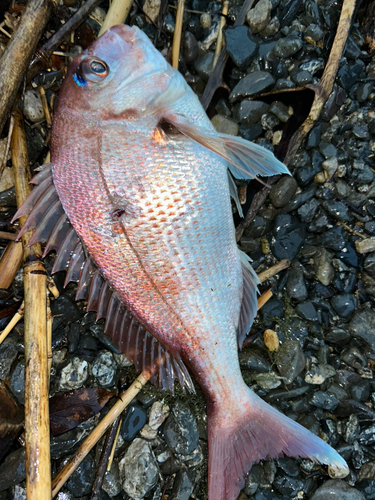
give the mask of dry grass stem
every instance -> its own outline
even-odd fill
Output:
[[[141,390],[148,381],[150,376],[148,373],[141,373],[129,388],[121,395],[116,403],[98,425],[85,440],[77,451],[70,457],[69,461],[54,479],[52,485],[52,497],[56,495],[67,480],[74,471],[116,419],[129,404],[133,399]]]
[[[114,25],[120,24],[124,23],[128,15],[133,3],[133,0],[113,0],[107,13],[106,17],[98,35],[98,37],[100,36]]]
[[[16,314],[14,315],[12,319],[8,324],[5,329],[1,332],[0,337],[0,345],[20,320],[23,318],[24,314],[24,302],[22,302],[22,303]]]
[[[213,62],[213,67],[214,69],[216,65],[223,46],[223,29],[226,23],[226,17],[228,13],[229,6],[229,2],[230,1],[226,0],[223,3],[222,14],[219,27],[218,35],[214,57]]]
[[[38,89],[41,96],[42,103],[45,116],[48,128],[49,127],[51,127],[52,123],[52,119],[46,96],[45,91],[43,87],[39,87]]]
[[[273,276],[286,269],[290,266],[290,260],[288,259],[284,259],[279,262],[273,266],[266,270],[258,274],[258,278],[262,283]]]
[[[346,43],[352,23],[353,16],[356,5],[356,0],[344,0],[342,7],[339,21],[335,37],[330,54],[321,79],[318,84],[307,86],[315,92],[314,100],[309,114],[307,118],[293,136],[289,145],[287,154],[284,161],[287,166],[294,156],[304,138],[312,128],[314,124],[319,117],[325,103],[332,91],[334,82],[339,65]]]
[[[184,10],[185,4],[185,0],[178,0],[177,10],[176,17],[174,35],[172,47],[172,67],[178,70],[179,61],[180,47],[181,43],[182,29]]]
[[[47,324],[47,276],[44,266],[41,261],[41,245],[37,244],[30,247],[27,246],[32,232],[28,231],[22,238],[24,262],[24,292],[25,314],[24,320],[25,328],[24,338],[25,346],[25,427],[26,451],[26,487],[28,500],[50,500],[51,495],[49,407],[48,401]],[[12,160],[14,172],[16,197],[18,207],[24,202],[31,189],[29,182],[30,174],[25,133],[22,114],[19,110],[14,110],[13,115],[15,120],[11,143]],[[25,220],[23,216],[20,221],[21,227]]]
[[[28,65],[31,57],[34,52],[38,42],[52,11],[53,4],[51,0],[29,0],[25,9],[23,12],[19,26],[8,46],[0,61],[0,87],[1,91],[0,108],[0,134],[6,121]]]
[[[271,289],[269,289],[262,293],[261,295],[258,299],[257,311],[258,309],[258,312],[272,296],[273,295]]]
[[[22,244],[19,242],[11,241],[3,253],[0,259],[0,289],[7,289],[12,283],[21,265],[23,253]]]
[[[117,427],[117,430],[115,438],[113,442],[111,452],[108,461],[107,467],[107,471],[110,471],[112,466],[112,461],[113,463],[114,456],[116,449],[118,439],[122,424],[122,416]]]
[[[368,237],[364,235],[363,234],[356,231],[352,229],[346,224],[343,222],[338,222],[338,225],[340,225],[344,227],[347,231],[361,238],[361,239],[365,239]]]

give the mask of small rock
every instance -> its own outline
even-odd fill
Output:
[[[357,309],[358,305],[358,301],[354,294],[347,293],[336,295],[331,299],[332,306],[338,315],[343,318],[347,318]]]
[[[274,101],[276,102],[272,103],[269,109],[269,112],[274,114],[280,121],[285,123],[288,121],[291,116],[293,112],[290,108],[280,101]]]
[[[246,19],[250,27],[253,34],[259,33],[261,31],[266,28],[270,21],[271,17],[272,3],[268,0],[260,0],[255,7],[249,10],[247,14]]]
[[[238,136],[238,131],[239,127],[237,123],[230,119],[222,115],[217,114],[213,117],[211,121],[212,124],[215,128],[218,133],[223,133],[236,136],[237,134]]]
[[[321,385],[326,379],[335,376],[336,371],[331,365],[325,364],[321,364],[317,365],[312,365],[310,369],[306,373],[305,377],[305,381],[309,384],[317,385]]]
[[[316,391],[313,395],[309,400],[309,403],[314,406],[328,411],[332,411],[336,409],[339,403],[338,399],[334,395],[327,392],[320,391]]]
[[[278,368],[280,374],[284,379],[286,385],[291,384],[305,368],[305,357],[302,349],[299,342],[290,340],[286,340],[282,345],[279,350],[276,357],[276,364]]]
[[[375,237],[371,237],[373,238],[361,239],[355,241],[355,246],[358,253],[362,254],[375,251]]]
[[[258,43],[252,38],[248,28],[245,26],[239,26],[237,27],[229,28],[225,31],[226,49],[232,60],[241,71],[248,67],[255,57],[258,49]],[[269,2],[269,0],[264,1]]]
[[[147,17],[147,16],[155,23],[157,22],[158,16],[159,14],[161,1],[159,0],[145,0],[143,7],[143,10],[146,15],[145,18],[148,23],[150,23],[150,22]]]
[[[116,371],[116,364],[114,360],[111,352],[103,350],[99,352],[92,365],[92,373],[101,387],[108,387],[114,384],[114,378]]]
[[[271,74],[267,72],[263,71],[256,71],[242,78],[237,85],[233,89],[229,97],[229,101],[233,103],[237,101],[241,98],[250,97],[264,92],[274,85],[275,81]]]
[[[331,262],[332,262],[333,255],[325,249],[318,249],[314,256],[314,267],[317,279],[324,285],[327,286],[331,283],[334,276],[334,269]]]
[[[273,50],[276,56],[282,58],[287,58],[293,55],[300,50],[303,44],[302,40],[298,37],[292,36],[294,37],[281,38],[277,41],[276,45]]]
[[[273,232],[274,238],[271,243],[272,253],[279,259],[289,258],[292,261],[298,253],[304,241],[306,228],[297,218],[288,214],[278,214],[275,218]]]
[[[311,301],[307,301],[299,304],[296,307],[296,312],[304,319],[310,321],[317,321],[318,319],[317,313],[315,308]]]
[[[112,464],[110,471],[106,471],[103,479],[102,488],[108,495],[108,496],[112,498],[120,494],[122,487],[119,474],[119,469],[117,461],[113,459]]]
[[[25,363],[24,358],[18,361],[11,375],[9,387],[13,394],[16,398],[20,404],[24,405],[25,391]]]
[[[23,111],[26,118],[30,121],[34,123],[41,121],[45,118],[43,106],[40,93],[35,90],[27,90],[25,93],[24,103],[24,107]]]
[[[157,430],[164,421],[168,417],[170,410],[169,406],[162,401],[156,401],[152,406],[150,411],[149,418],[149,424],[152,429]]]
[[[121,434],[124,440],[129,442],[132,441],[144,426],[147,420],[147,414],[144,408],[137,404],[133,404],[129,406],[129,407],[121,427]]]
[[[259,122],[263,114],[265,114],[268,110],[269,106],[265,103],[261,101],[249,100],[244,100],[238,104],[234,107],[233,114],[235,120],[242,124],[250,125],[254,125]]]
[[[199,76],[201,77],[204,82],[208,81],[208,80],[213,68],[213,64],[214,54],[213,52],[208,52],[200,58],[194,63],[194,67]]]
[[[170,415],[164,425],[164,434],[166,443],[173,452],[182,455],[189,455],[197,448],[199,440],[198,430],[196,420],[189,407],[180,402],[176,402]]]
[[[297,86],[301,87],[313,82],[313,77],[309,71],[298,68],[295,68],[295,69],[291,71],[290,76],[293,81]]]
[[[86,381],[88,376],[88,364],[86,360],[81,359],[75,356],[70,363],[62,369],[59,384],[59,390],[64,391],[81,388]]]
[[[344,481],[337,479],[325,481],[315,492],[311,498],[311,500],[366,500],[364,496],[359,491],[354,488],[350,486]]]
[[[0,485],[0,492],[5,490],[20,483],[24,480],[26,476],[25,461],[25,448],[21,447],[9,454],[1,464]]]
[[[177,473],[173,483],[173,486],[171,492],[168,496],[168,500],[189,500],[194,489],[196,483],[199,478],[199,474],[196,473],[196,471],[189,469],[180,469]]]
[[[275,331],[270,329],[268,329],[264,331],[263,337],[265,344],[269,351],[273,352],[277,352],[278,351],[280,346],[280,342],[278,337]]]
[[[18,355],[18,351],[15,345],[10,343],[4,343],[0,345],[0,380],[5,382],[8,378],[10,373],[11,368]]]
[[[95,461],[91,454],[88,454],[78,466],[72,474],[66,483],[66,487],[74,497],[81,497],[90,494],[95,477],[96,472]]]
[[[183,37],[183,41],[182,48],[185,61],[190,64],[194,63],[198,59],[199,55],[199,48],[198,43],[194,35],[189,31],[185,31]]]
[[[202,29],[207,29],[211,27],[211,15],[208,13],[202,13],[200,17],[200,22]]]
[[[351,321],[349,325],[349,331],[353,337],[361,339],[375,352],[375,311],[371,309],[363,309],[356,312]]]
[[[137,437],[131,444],[123,457],[119,462],[119,468],[120,478],[123,484],[123,488],[130,497],[135,500],[140,500],[156,486],[159,475],[158,465],[150,444],[146,441]]]
[[[289,272],[288,278],[286,286],[286,292],[291,298],[296,300],[300,302],[304,301],[308,296],[305,280],[303,274],[303,269],[301,264],[297,261],[292,267]]]

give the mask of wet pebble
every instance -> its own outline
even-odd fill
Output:
[[[251,100],[244,100],[240,103],[235,105],[233,112],[234,117],[239,123],[248,125],[249,126],[254,125],[259,122],[263,114],[267,112],[270,106],[261,101]]]
[[[230,102],[234,103],[235,102],[242,98],[254,96],[261,93],[266,91],[274,85],[275,81],[271,74],[267,72],[263,71],[256,71],[241,79],[240,81],[234,88],[231,93],[229,97]]]
[[[173,483],[173,486],[171,492],[168,496],[168,500],[189,500],[194,489],[196,483],[199,478],[199,474],[197,475],[196,471],[188,469],[180,469],[177,473]]]
[[[0,345],[0,380],[5,381],[8,379],[10,372],[12,366],[18,355],[18,351],[15,345],[11,343],[4,343]]]
[[[295,68],[290,74],[290,75],[292,79],[296,84],[296,85],[300,87],[308,84],[313,82],[313,77],[309,71],[298,68]]]
[[[168,405],[162,401],[156,401],[152,406],[150,410],[149,419],[149,424],[152,429],[157,430],[162,424],[169,415],[170,409]]]
[[[321,486],[317,489],[311,498],[311,500],[366,500],[362,493],[350,486],[343,480],[328,480]]]
[[[74,357],[61,371],[59,383],[59,390],[64,391],[81,388],[88,378],[89,366],[87,361],[78,357]]]
[[[296,306],[296,312],[304,319],[310,321],[317,321],[318,319],[317,312],[314,306],[311,301],[307,301],[302,303],[301,303]]]
[[[278,214],[275,218],[273,230],[273,235],[274,237],[271,242],[272,253],[279,259],[289,258],[291,261],[296,257],[304,241],[306,228],[296,217],[288,214]]]
[[[324,285],[327,286],[330,284],[334,276],[334,269],[332,265],[332,259],[333,255],[325,249],[318,249],[314,256],[314,267],[317,279]]]
[[[363,340],[375,353],[375,337],[373,333],[375,330],[375,311],[367,308],[357,311],[349,324],[349,331],[352,336],[358,339]]]
[[[203,81],[207,81],[212,71],[213,61],[214,57],[214,53],[212,52],[207,52],[206,54],[201,57],[194,63],[194,67],[199,76],[201,77]]]
[[[347,318],[357,309],[358,305],[358,301],[354,294],[345,293],[343,294],[335,295],[331,300],[332,306],[336,312],[340,317]]]
[[[290,200],[294,195],[297,189],[297,183],[295,179],[291,176],[286,175],[281,177],[271,189],[269,195],[273,205],[277,208],[284,207]]]
[[[219,114],[214,116],[211,120],[212,125],[213,125],[218,133],[223,133],[236,136],[238,133],[239,128],[238,124],[234,121],[222,115]]]
[[[290,340],[286,340],[281,346],[276,356],[276,364],[280,374],[284,379],[286,385],[291,384],[305,368],[305,357],[302,349],[299,342]]]
[[[305,301],[308,295],[305,280],[303,274],[303,269],[301,264],[297,261],[292,267],[289,274],[286,286],[286,292],[291,298],[296,300],[300,302]]]
[[[116,372],[117,366],[115,361],[111,352],[103,350],[99,352],[92,365],[92,373],[96,380],[98,384],[102,387],[108,387],[114,384],[114,377]]]
[[[327,392],[320,391],[316,391],[309,400],[309,403],[315,407],[329,411],[332,411],[336,409],[339,403],[339,401],[334,395]]]
[[[23,110],[25,117],[29,120],[34,123],[41,121],[45,118],[43,106],[40,93],[37,91],[32,89],[25,92],[24,102],[24,106]]]
[[[250,27],[253,34],[261,32],[269,24],[271,17],[272,3],[268,0],[260,0],[255,7],[249,10],[246,17],[246,20]]]
[[[134,500],[140,500],[152,490],[156,485],[158,481],[159,473],[158,465],[155,456],[149,443],[143,439],[137,438],[131,444],[124,455],[119,462],[119,468],[120,478],[122,482],[124,491]]]
[[[252,37],[247,26],[237,26],[239,27],[229,28],[225,31],[226,48],[232,60],[240,70],[246,69],[255,57],[258,49],[258,44]]]
[[[293,55],[300,50],[303,44],[302,40],[298,37],[294,36],[290,36],[292,37],[280,38],[277,42],[275,48],[273,49],[274,53],[277,57],[283,58],[287,58]]]
[[[195,62],[198,58],[199,54],[199,48],[198,43],[193,33],[189,31],[185,31],[183,37],[183,43],[182,47],[184,58],[186,62],[191,64]]]
[[[18,361],[11,375],[9,387],[13,394],[16,398],[20,404],[24,405],[25,391],[25,363],[24,359],[20,359],[22,360]]]
[[[197,424],[196,420],[190,408],[186,405],[178,401],[174,405],[168,418],[164,425],[164,435],[166,443],[173,452],[182,455],[189,455],[197,448],[199,439]]]
[[[0,485],[0,492],[5,490],[20,483],[24,480],[26,476],[25,461],[25,448],[21,447],[9,454],[1,464]]]
[[[96,472],[96,468],[95,461],[92,454],[88,454],[78,466],[72,474],[66,483],[66,487],[74,497],[80,498],[84,495],[88,495],[91,491]]]
[[[318,365],[312,365],[306,372],[305,377],[305,381],[309,384],[317,385],[321,385],[327,379],[335,375],[336,371],[331,365],[325,364],[320,364]]]
[[[147,412],[141,405],[133,404],[129,406],[127,411],[120,430],[121,435],[124,440],[129,442],[133,440],[144,426],[147,420]]]

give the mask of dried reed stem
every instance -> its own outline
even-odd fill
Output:
[[[22,302],[22,303],[16,314],[13,317],[6,327],[2,332],[0,336],[0,345],[20,320],[23,318],[24,314],[24,302]]]
[[[22,261],[23,251],[21,242],[11,241],[7,246],[1,257],[0,262],[0,289],[7,289],[11,285],[13,281],[15,276],[19,269]]]
[[[124,23],[129,13],[132,6],[133,0],[113,0],[107,13],[106,17],[102,26],[99,32],[98,37],[100,36],[114,25],[120,24]]]
[[[215,68],[216,65],[220,54],[222,49],[223,41],[223,27],[225,26],[226,22],[226,17],[228,13],[229,6],[229,2],[230,1],[226,0],[223,2],[222,15],[219,27],[218,36],[216,44],[215,52],[213,62],[213,66],[211,67]]]
[[[78,466],[91,450],[115,420],[141,390],[148,381],[151,376],[147,373],[141,373],[138,377],[128,389],[121,395],[116,403],[98,425],[85,440],[77,451],[70,458],[68,462],[54,479],[52,485],[52,496],[54,497],[59,491],[63,485]]]
[[[258,303],[257,308],[258,312],[272,296],[273,295],[271,289],[268,289],[258,298]]]
[[[49,429],[48,387],[47,364],[47,334],[46,301],[47,277],[44,266],[40,260],[41,256],[41,245],[37,244],[27,247],[31,237],[31,230],[22,237],[22,242],[24,250],[24,274],[25,332],[24,336],[25,346],[25,428],[26,450],[26,487],[28,500],[51,500],[50,452]],[[11,143],[12,161],[14,170],[16,198],[19,207],[24,202],[31,189],[29,182],[30,174],[25,134],[22,113],[16,109],[13,113],[14,119],[14,128]],[[21,227],[25,221],[24,216],[20,220]]]
[[[28,65],[31,57],[34,52],[41,35],[52,11],[53,2],[50,0],[29,0],[21,18],[19,26],[8,46],[0,61],[0,134],[10,111]]]
[[[177,10],[176,17],[174,35],[172,46],[172,64],[173,68],[178,69],[181,40],[184,10],[185,4],[185,0],[178,0]]]
[[[266,270],[258,274],[258,278],[262,283],[273,276],[274,276],[283,270],[287,269],[290,265],[290,260],[288,259],[284,259],[279,262],[273,266]]]

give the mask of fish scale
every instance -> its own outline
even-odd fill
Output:
[[[36,188],[15,216],[30,215],[20,233],[36,228],[35,239],[46,241],[48,251],[57,250],[56,270],[66,268],[68,280],[78,281],[77,297],[88,299],[88,308],[106,319],[105,330],[140,371],[149,372],[152,382],[171,391],[177,378],[183,387],[194,390],[186,365],[204,392],[207,404],[209,461],[208,468],[208,500],[234,500],[243,486],[245,475],[253,463],[285,454],[329,464],[337,478],[348,474],[347,464],[329,445],[261,400],[246,385],[241,376],[237,351],[249,329],[256,313],[258,280],[246,257],[236,246],[230,195],[241,213],[233,177],[247,179],[290,172],[269,151],[242,139],[216,132],[196,97],[181,75],[171,67],[138,28],[120,25],[112,28],[72,62],[61,90],[52,130],[51,161],[34,180]]]

